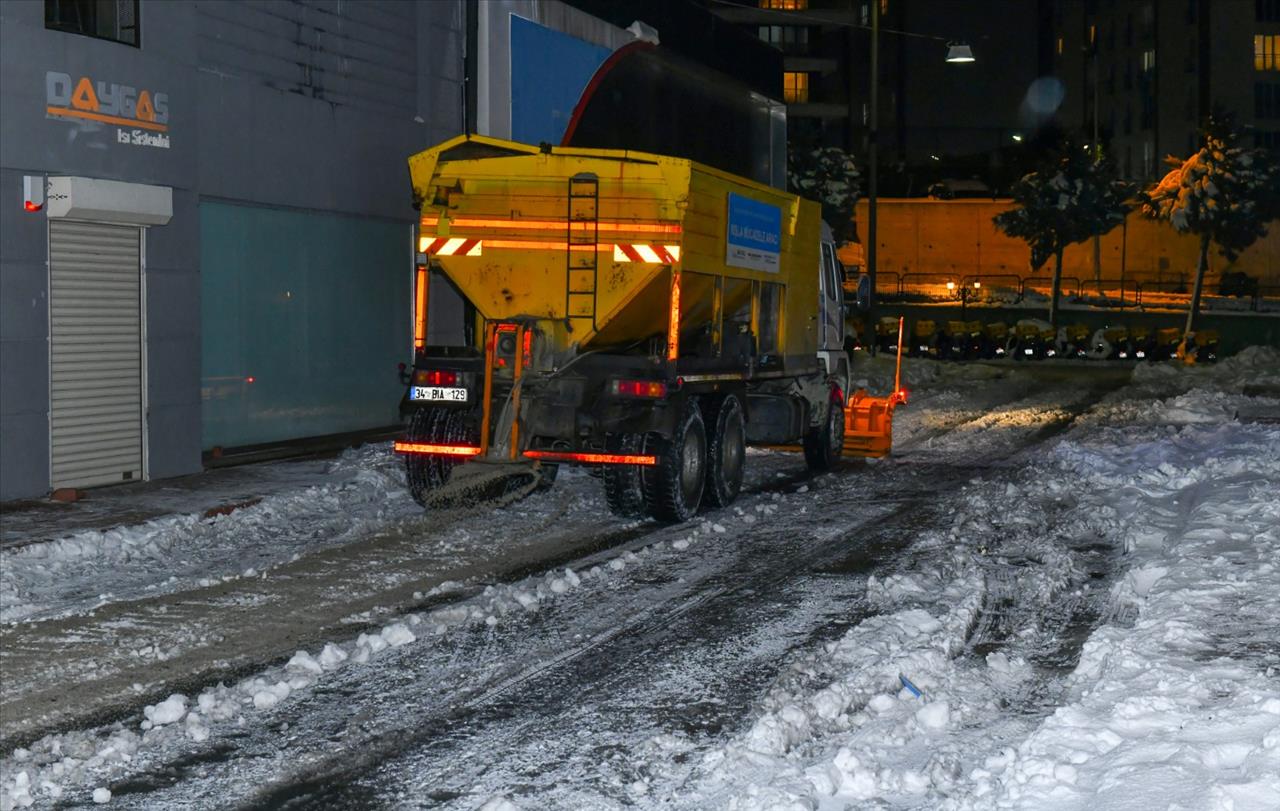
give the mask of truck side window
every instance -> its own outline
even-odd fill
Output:
[[[824,275],[823,284],[827,298],[833,301],[837,298],[837,292],[840,286],[835,269],[837,264],[832,247],[825,242],[822,246],[822,271]]]

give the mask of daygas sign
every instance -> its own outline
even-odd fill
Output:
[[[95,80],[88,76],[74,78],[70,74],[50,70],[46,75],[46,117],[64,120],[91,121],[117,125],[117,143],[169,148],[168,123],[169,122],[168,94],[105,81]]]

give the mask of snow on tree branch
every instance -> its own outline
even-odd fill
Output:
[[[1154,186],[1139,196],[1144,216],[1167,221],[1178,233],[1191,233],[1216,241],[1226,259],[1231,260],[1267,232],[1266,223],[1278,215],[1276,186],[1280,179],[1264,151],[1240,148],[1229,122],[1215,121],[1206,131],[1202,148],[1183,161],[1170,155],[1166,160],[1173,168]]]

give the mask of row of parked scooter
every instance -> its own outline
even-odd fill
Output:
[[[984,324],[978,321],[948,321],[918,320],[912,326],[910,335],[904,338],[904,354],[915,357],[958,360],[1011,358],[1015,360],[1035,360],[1052,358],[1165,361],[1177,357],[1184,332],[1179,328],[1107,327],[1093,330],[1081,323],[1054,329],[1048,322],[1037,319],[1024,319],[1011,326],[1001,322]],[[1220,337],[1216,330],[1199,330],[1183,349],[1183,354],[1194,353],[1198,362],[1214,362],[1217,358]],[[877,323],[875,341],[880,352],[897,353],[898,318],[883,318]]]

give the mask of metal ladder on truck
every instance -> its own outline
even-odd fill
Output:
[[[599,179],[594,173],[579,173],[568,180],[567,213],[566,286],[566,315],[571,326],[578,320],[589,320],[587,331],[594,331],[596,324],[596,297],[598,277],[599,211]]]

